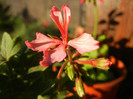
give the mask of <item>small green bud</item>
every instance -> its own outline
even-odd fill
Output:
[[[75,71],[73,65],[69,62],[67,65],[67,74],[70,79],[70,80],[74,80]]]
[[[84,88],[82,82],[81,78],[76,78],[76,79],[75,83],[77,92],[80,97],[83,97],[85,94]]]

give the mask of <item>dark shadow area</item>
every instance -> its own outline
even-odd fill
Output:
[[[9,14],[10,6],[4,6],[2,2],[0,0],[0,32],[5,32],[5,30],[8,32],[14,31],[13,30],[14,19],[13,19],[11,14]]]
[[[104,20],[104,19],[99,22],[99,26],[100,25],[106,24],[107,26],[107,28],[102,31],[102,34],[106,34],[107,35],[109,31],[115,31],[116,30],[116,26],[120,23],[116,20],[116,18],[121,17],[124,13],[116,11],[118,10],[116,9],[112,10],[108,15],[108,20]]]
[[[39,68],[38,65],[40,64],[38,64],[41,59],[42,61],[42,54],[40,53],[34,52],[30,50],[27,51],[27,48],[25,48],[22,50],[16,55],[18,57],[13,57],[6,63],[0,66],[4,66],[6,67],[7,71],[5,72],[9,75],[6,75],[0,74],[0,99],[37,99],[37,95],[42,93],[46,90],[53,84],[57,74],[57,72],[53,72],[52,70],[52,66],[51,66],[45,70],[45,73],[40,66]],[[7,67],[8,65],[11,69],[12,70],[8,70],[7,68],[9,67]],[[0,67],[0,70],[3,70],[2,69],[2,67]],[[28,69],[31,68],[33,69]],[[11,71],[13,72],[10,72]]]
[[[107,39],[103,42],[101,43],[105,43],[112,46],[109,46],[109,56],[114,56],[118,59],[122,60],[124,63],[127,69],[127,74],[126,78],[122,83],[119,89],[117,94],[117,98],[115,99],[129,99],[133,98],[133,93],[132,95],[133,89],[133,79],[132,81],[133,73],[133,48],[127,47],[127,43],[129,43],[129,39],[126,39],[124,38],[117,42],[114,41],[116,27],[119,23],[120,24],[116,19],[117,17],[121,17],[124,13],[116,11],[118,10],[116,9],[112,10],[108,15],[108,19],[106,22],[106,20],[102,20],[98,23],[100,24],[98,25],[107,24],[107,28],[102,31],[102,35],[103,34],[107,35]],[[113,42],[113,46],[111,45]]]
[[[32,18],[29,14],[29,12],[27,8],[24,8],[22,12],[22,15],[24,22],[32,22],[36,20]]]
[[[120,41],[116,43],[119,45],[119,48],[114,47],[110,47],[110,51],[109,52],[110,56],[114,56],[118,59],[122,60],[124,62],[128,72],[126,79],[125,79],[120,88],[117,95],[117,99],[131,99],[132,96],[133,98],[132,90],[133,92],[133,79],[132,81],[133,73],[133,48],[130,48],[125,46],[126,44],[126,42],[127,44],[129,40],[125,39],[123,39]]]

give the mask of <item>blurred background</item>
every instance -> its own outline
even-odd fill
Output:
[[[93,32],[94,24],[94,8],[93,4],[89,3],[80,4],[80,0],[0,0],[0,39],[2,39],[2,36],[4,32],[8,32],[12,37],[21,36],[22,41],[22,45],[24,45],[24,41],[28,40],[30,41],[34,39],[35,38],[35,34],[36,32],[40,32],[46,34],[51,34],[57,36],[58,36],[57,32],[59,32],[53,21],[51,19],[49,15],[50,15],[50,9],[54,6],[55,6],[60,9],[61,9],[62,5],[69,5],[72,14],[71,16],[71,20],[69,28],[69,33],[71,33],[75,32],[77,28],[79,28],[84,31],[91,33]],[[133,0],[103,0],[103,3],[97,2],[98,12],[98,35],[103,34],[107,35],[106,36],[106,40],[103,42],[109,45],[109,54],[110,56],[114,56],[118,59],[122,60],[125,64],[128,71],[128,72],[127,76],[119,90],[117,95],[117,99],[129,99],[133,98],[133,93],[132,95],[133,89]]]

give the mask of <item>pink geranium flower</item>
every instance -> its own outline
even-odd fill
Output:
[[[61,10],[63,11],[64,19],[64,25],[63,22],[63,18],[61,12],[58,8],[54,7],[51,10],[51,14],[50,16],[55,23],[59,29],[62,35],[61,39],[58,39],[50,38],[40,33],[36,33],[36,39],[30,42],[26,41],[25,42],[25,43],[28,47],[29,48],[35,51],[43,52],[44,56],[43,56],[44,58],[40,63],[41,66],[45,67],[52,64],[53,63],[57,61],[57,62],[61,62],[67,55],[66,53],[66,49],[69,45],[75,48],[81,54],[85,53],[83,52],[88,52],[99,48],[98,41],[94,40],[94,38],[89,34],[85,33],[83,34],[79,37],[75,39],[71,40],[68,43],[68,29],[70,21],[71,16],[71,12],[69,7],[66,5],[64,5]],[[54,48],[52,49],[50,51],[50,48]]]

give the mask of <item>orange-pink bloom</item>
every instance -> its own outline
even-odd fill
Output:
[[[25,40],[25,45],[26,43],[27,47],[35,51],[43,52],[44,56],[43,54],[44,59],[41,62],[40,60],[40,65],[44,67],[48,66],[57,61],[58,62],[60,62],[67,56],[66,51],[66,47],[70,45],[71,46],[75,48],[81,54],[85,53],[83,52],[88,52],[99,48],[99,42],[95,40],[94,39],[90,34],[85,33],[83,34],[79,37],[75,39],[68,41],[68,29],[70,21],[71,16],[71,12],[69,7],[66,5],[64,5],[61,10],[63,11],[64,19],[64,25],[63,22],[63,17],[61,12],[58,8],[54,7],[53,7],[51,11],[51,15],[50,16],[55,23],[59,29],[62,35],[61,39],[57,39],[51,38],[48,37],[43,34],[39,33],[36,33],[36,39],[30,42],[26,41]],[[49,49],[52,48],[54,49],[50,49],[52,50]],[[56,47],[54,48],[52,47]]]

